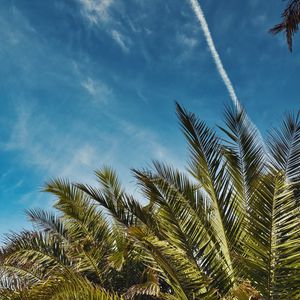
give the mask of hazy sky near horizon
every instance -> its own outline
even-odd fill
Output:
[[[174,110],[175,99],[212,125],[221,124],[222,112],[225,104],[231,100],[216,70],[201,29],[188,1],[170,0],[2,0],[0,4],[0,106],[0,234],[28,226],[24,213],[25,209],[38,207],[49,208],[53,199],[40,191],[44,183],[51,178],[58,177],[69,178],[74,181],[94,182],[93,171],[105,164],[111,166],[117,170],[125,186],[132,192],[136,189],[129,169],[147,167],[152,159],[163,160],[183,168],[186,158],[186,146],[180,131]],[[248,0],[202,0],[201,4],[207,19],[214,41],[239,98],[263,134],[270,128],[278,125],[285,111],[299,110],[300,38],[296,37],[292,55],[288,50],[283,36],[271,36],[267,30],[279,21],[284,4],[281,0],[268,1]]]

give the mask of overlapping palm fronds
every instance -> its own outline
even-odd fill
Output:
[[[208,299],[238,300],[259,299],[300,299],[299,285],[300,281],[300,183],[300,121],[298,115],[288,114],[280,129],[272,130],[264,144],[256,128],[249,122],[244,110],[228,107],[225,112],[225,126],[221,127],[222,138],[194,115],[177,104],[177,112],[183,132],[187,140],[190,156],[186,173],[161,162],[154,162],[152,169],[132,170],[147,205],[142,205],[123,189],[114,171],[107,167],[95,173],[100,186],[95,187],[83,184],[73,184],[63,180],[51,180],[44,189],[56,196],[55,208],[59,213],[31,210],[26,213],[37,229],[8,236],[0,255],[0,296],[4,299],[107,299]]]

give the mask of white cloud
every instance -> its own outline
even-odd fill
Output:
[[[268,28],[269,24],[270,23],[266,21],[268,21],[267,18],[266,14],[261,14],[252,19],[252,23],[254,26],[261,27],[266,28],[264,27]]]
[[[179,162],[161,142],[155,132],[151,130],[137,125],[127,120],[121,119],[113,115],[106,116],[115,129],[114,135],[99,132],[97,128],[94,129],[89,126],[85,129],[80,124],[80,130],[76,128],[65,129],[63,132],[42,113],[37,113],[36,107],[28,107],[20,105],[17,110],[17,114],[12,127],[9,140],[2,146],[7,151],[15,151],[20,160],[25,164],[38,170],[43,172],[46,179],[50,177],[66,177],[72,180],[93,182],[93,175],[92,171],[103,163],[109,164],[114,163],[119,169],[125,168],[129,170],[128,161],[122,157],[129,151],[135,158],[136,162],[143,163],[148,162],[153,159],[165,160],[169,162]],[[86,130],[95,130],[95,133],[88,136],[82,134]],[[134,146],[135,150],[133,152],[130,144]],[[125,143],[121,148],[121,143]],[[96,140],[93,139],[97,136]]]
[[[29,135],[27,126],[28,120],[30,116],[30,109],[27,107],[22,106],[18,107],[16,112],[17,114],[17,119],[13,126],[9,140],[3,145],[5,150],[13,150],[20,149],[26,147],[26,144],[28,139],[28,135]]]
[[[162,145],[159,140],[157,136],[154,132],[150,130],[136,125],[126,120],[118,120],[119,127],[129,138],[133,139],[136,148],[140,150],[139,152],[144,153],[147,159],[156,159],[174,163],[177,161],[167,148]]]
[[[62,132],[43,115],[36,114],[34,108],[20,106],[17,111],[17,116],[11,131],[10,139],[2,146],[6,151],[18,151],[18,155],[22,162],[30,166],[34,166],[39,170],[43,171],[46,178],[51,177],[67,177],[78,180],[91,179],[92,175],[91,172],[95,167],[98,157],[96,152],[96,146],[92,145],[87,141],[82,141],[82,139],[73,135],[68,135]]]
[[[118,31],[116,30],[112,30],[111,35],[112,33],[112,37],[114,40],[124,52],[128,53],[129,52],[129,48],[128,44],[130,44],[130,40],[127,38],[122,34]]]
[[[195,47],[196,45],[197,47],[198,41],[195,37],[191,37],[184,34],[178,34],[177,37],[178,42],[185,47],[187,47],[191,49]]]
[[[82,9],[82,13],[89,21],[93,25],[106,25],[102,27],[112,38],[123,51],[123,52],[128,53],[130,49],[129,49],[132,42],[130,38],[119,31],[115,28],[120,28],[120,26],[123,26],[123,22],[118,21],[114,20],[113,16],[110,11],[113,6],[116,6],[117,0],[78,0],[81,4]],[[134,33],[138,31],[138,30],[132,22],[131,20],[128,20],[128,25]]]
[[[197,55],[196,55],[194,50],[196,49],[199,44],[199,42],[194,33],[190,28],[184,30],[184,32],[178,33],[175,37],[175,41],[178,45],[179,46],[175,48],[176,54],[176,58],[175,62],[180,64],[185,61],[191,60],[192,59],[196,59],[194,58],[199,56]]]
[[[96,147],[91,145],[92,144],[83,144],[83,145],[74,151],[73,152],[67,165],[62,169],[61,174],[62,177],[66,177],[75,176],[77,180],[83,176],[82,171],[83,169],[87,169],[89,173],[88,178],[90,178],[91,173],[95,166],[94,165],[95,161],[97,161],[97,151]]]
[[[82,86],[92,95],[94,96],[96,94],[96,90],[95,83],[91,78],[88,78],[88,79],[82,82]]]
[[[140,126],[113,114],[101,115],[109,126],[103,130],[95,124],[89,122],[68,124],[63,129],[35,107],[28,107],[20,105],[17,111],[17,116],[13,120],[10,138],[4,148],[8,151],[13,151],[20,164],[28,168],[29,172],[39,172],[41,181],[36,184],[40,186],[50,178],[63,177],[75,182],[96,183],[93,171],[105,164],[110,165],[116,169],[127,191],[138,197],[139,193],[130,172],[130,168],[142,168],[153,159],[162,160],[175,165],[183,170],[183,162],[164,146],[158,135],[150,129]],[[51,199],[47,202],[40,200],[46,196],[38,194],[36,189],[25,194],[19,201],[28,207],[50,207]],[[16,187],[23,183],[17,182]]]
[[[88,77],[88,78],[82,81],[81,84],[84,88],[92,97],[95,102],[98,102],[107,103],[109,98],[110,100],[113,96],[113,92],[111,88],[106,85],[106,84],[99,80],[91,79],[93,78]]]
[[[85,17],[93,24],[97,24],[100,22],[107,22],[110,18],[109,10],[112,5],[113,5],[114,1],[115,0],[79,0],[82,6],[82,12]]]

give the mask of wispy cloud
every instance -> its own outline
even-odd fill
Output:
[[[93,183],[94,179],[92,171],[104,164],[112,164],[120,171],[121,177],[129,190],[133,191],[131,178],[129,179],[129,169],[134,166],[130,164],[135,163],[134,167],[142,167],[145,162],[149,163],[151,159],[156,159],[174,163],[180,166],[183,165],[162,143],[155,132],[151,130],[135,124],[129,120],[123,119],[114,115],[105,115],[106,122],[111,124],[114,129],[113,135],[108,133],[102,132],[97,128],[91,127],[89,122],[83,129],[82,124],[77,128],[72,127],[61,132],[59,127],[52,123],[47,116],[38,111],[35,107],[26,107],[20,105],[17,111],[16,118],[13,123],[9,140],[1,146],[7,151],[14,151],[21,163],[42,173],[45,181],[50,177],[64,177],[72,180]]]
[[[127,53],[129,52],[129,48],[130,40],[121,33],[120,32],[116,30],[112,30],[111,32],[112,36],[113,39],[124,52]]]
[[[86,90],[95,102],[97,103],[101,102],[102,103],[107,103],[113,96],[113,92],[111,88],[103,82],[99,80],[93,79],[89,77],[87,78],[81,82],[82,87]]]
[[[18,107],[16,112],[17,114],[17,119],[14,123],[14,125],[11,131],[10,137],[8,141],[3,145],[2,145],[5,150],[10,150],[21,149],[25,147],[26,147],[27,141],[29,137],[28,129],[27,126],[28,120],[30,117],[30,111],[28,107],[27,107],[21,106],[23,107]]]
[[[188,47],[190,49],[194,48],[198,43],[198,41],[195,37],[191,37],[184,34],[178,34],[177,37],[178,43],[184,46],[184,47]]]
[[[178,33],[176,36],[176,41],[178,45],[177,51],[180,50],[177,58],[176,59],[177,62],[181,64],[184,61],[192,59],[195,57],[195,51],[194,53],[195,48],[199,45],[199,40],[198,42],[197,38],[192,35],[189,34],[191,33],[181,32],[183,33]]]
[[[34,166],[39,170],[46,171],[46,177],[60,176],[81,179],[90,178],[90,171],[94,168],[97,158],[95,147],[88,142],[74,136],[69,136],[61,133],[57,127],[52,124],[45,116],[37,114],[34,108],[30,108],[20,105],[17,110],[17,114],[11,132],[9,140],[1,146],[7,151],[14,151],[18,152],[22,162],[30,166]]]
[[[131,139],[135,146],[136,153],[141,153],[140,158],[142,158],[143,163],[153,159],[158,160],[162,160],[168,163],[172,163],[179,167],[182,167],[182,161],[179,161],[169,149],[163,145],[156,133],[151,130],[137,125],[127,120],[117,120],[118,126],[127,137],[128,135],[128,139]]]
[[[116,0],[79,0],[82,6],[82,12],[85,17],[93,24],[97,24],[100,22],[106,22],[110,19],[110,15],[109,10],[115,1]]]
[[[137,29],[129,18],[127,22],[121,21],[116,21],[111,12],[111,8],[117,6],[117,0],[78,0],[81,4],[82,13],[92,25],[97,25],[95,26],[103,25],[102,28],[114,41],[122,50],[124,53],[128,53],[132,42],[129,36],[121,32],[120,27],[124,27],[125,23],[130,28],[132,32],[136,32]]]

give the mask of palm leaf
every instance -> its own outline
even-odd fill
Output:
[[[272,167],[279,171],[283,171],[286,175],[289,180],[295,181],[300,175],[300,113],[296,114],[298,115],[288,114],[282,124],[281,129],[273,129],[270,134],[268,141],[269,151],[271,155],[271,159]]]
[[[266,299],[273,299],[285,298],[298,299],[294,297],[298,294],[298,289],[300,277],[299,273],[300,261],[300,213],[295,202],[292,186],[286,182],[284,175],[280,174],[274,175],[266,175],[260,187],[260,195],[253,204],[253,209],[250,214],[251,222],[248,232],[249,238],[246,253],[247,255],[246,262],[251,279],[254,284]]]
[[[195,115],[186,111],[177,104],[177,112],[181,123],[182,129],[185,135],[189,145],[191,159],[189,165],[189,171],[209,197],[213,216],[211,218],[211,222],[213,226],[227,264],[228,273],[234,283],[234,275],[235,271],[234,260],[232,256],[232,252],[234,245],[230,245],[230,238],[236,237],[232,233],[237,231],[239,227],[235,216],[238,206],[232,197],[233,195],[230,181],[224,165],[224,158],[222,154],[220,141],[214,132],[210,129],[202,122],[197,119]]]
[[[289,0],[289,2],[287,6],[282,15],[283,21],[275,26],[269,31],[274,34],[278,34],[280,32],[285,31],[288,46],[290,51],[292,51],[293,36],[298,30],[299,25],[300,21],[300,1],[298,0]]]

